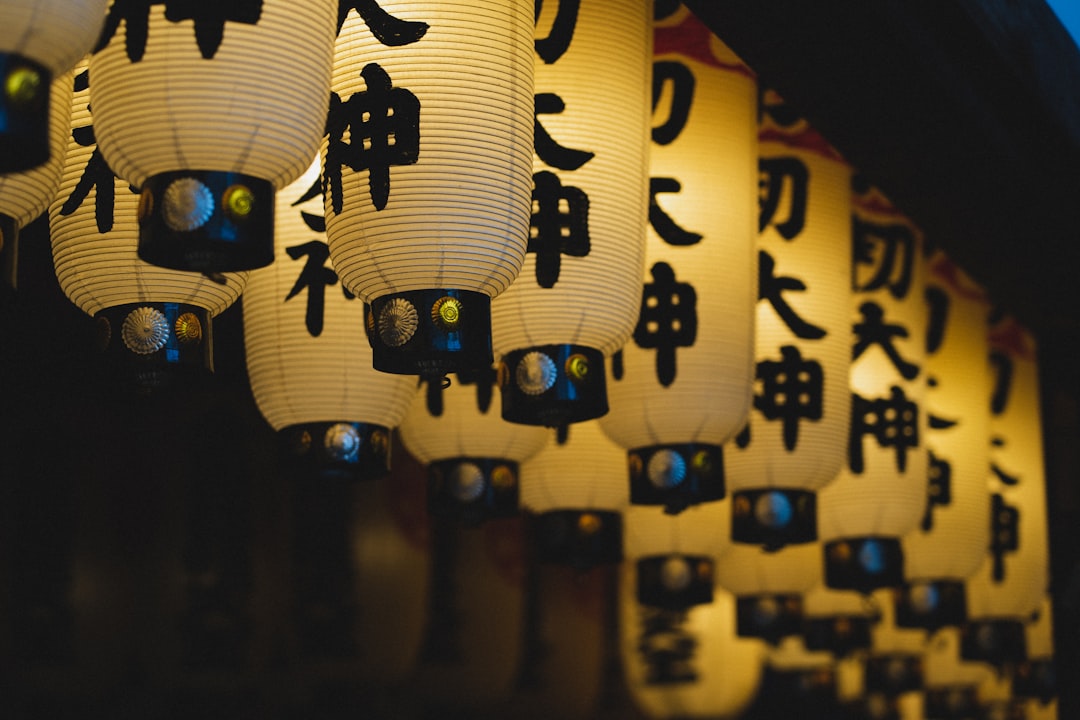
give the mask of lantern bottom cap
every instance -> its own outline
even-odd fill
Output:
[[[630,502],[635,505],[663,505],[666,513],[677,514],[688,507],[702,503],[723,500],[726,492],[722,446],[708,443],[669,443],[631,448],[628,453]]]
[[[390,472],[391,430],[380,424],[346,421],[324,421],[293,424],[282,428],[278,432],[285,465],[291,470],[305,476],[312,474],[318,477],[338,477],[348,480],[361,481],[379,479]]]
[[[984,662],[999,668],[1024,662],[1027,658],[1027,639],[1024,621],[1018,618],[983,618],[971,619],[961,628],[961,639],[960,658],[965,661]]]
[[[46,66],[17,53],[0,52],[0,77],[5,85],[0,93],[0,173],[9,173],[30,170],[47,162],[51,153],[49,139],[52,73]]]
[[[587,569],[601,565],[615,565],[623,560],[622,533],[622,516],[619,512],[588,509],[571,510],[567,509],[541,512],[533,515],[532,530],[533,546],[538,562],[565,565],[577,568]]]
[[[598,418],[606,414],[608,410],[603,352],[590,347],[571,344],[549,344],[514,350],[503,355],[499,364],[499,383],[501,390],[503,419],[511,423],[556,427]]]
[[[823,543],[826,587],[836,590],[851,590],[865,594],[884,588],[898,588],[903,582],[903,552],[899,538],[876,536],[848,537]]]
[[[519,500],[520,492],[518,463],[499,458],[457,457],[430,462],[428,471],[427,502],[429,512],[434,516],[448,518],[470,526],[478,525],[488,520],[515,517],[520,514]]]
[[[960,627],[967,621],[966,584],[961,580],[942,580],[916,580],[905,583],[894,597],[896,623],[897,627],[935,631],[947,626]]]
[[[269,265],[274,260],[274,226],[275,188],[269,181],[235,172],[184,169],[153,175],[144,182],[138,205],[139,235],[138,255],[141,260],[160,267],[208,274],[249,270]]]
[[[387,294],[373,299],[365,310],[365,327],[373,352],[373,368],[381,372],[439,378],[451,373],[487,370],[492,366],[490,296],[480,292],[454,289],[420,289]]]
[[[771,487],[733,491],[732,496],[732,541],[763,546],[767,550],[777,550],[787,545],[813,542],[817,540],[816,493],[812,491]]]
[[[641,557],[636,562],[637,577],[636,594],[638,604],[670,610],[686,610],[696,605],[713,603],[714,573],[714,563],[710,557],[702,555],[671,553]]]
[[[736,634],[740,637],[758,638],[776,646],[782,639],[802,632],[803,610],[801,595],[794,593],[761,593],[736,596]]]

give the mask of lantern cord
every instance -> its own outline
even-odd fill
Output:
[[[223,273],[218,272],[203,272],[204,276],[213,282],[220,285],[227,285],[227,280]]]
[[[451,378],[447,375],[443,375],[441,379],[441,386],[443,390],[448,389],[451,385]]]

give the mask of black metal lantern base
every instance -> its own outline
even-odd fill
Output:
[[[666,554],[641,558],[636,562],[637,580],[637,602],[642,605],[670,610],[686,610],[695,605],[712,603],[713,599],[714,575],[714,563],[708,556],[672,554]]]
[[[763,675],[757,705],[769,718],[791,716],[816,720],[835,720],[838,715],[836,670],[827,666],[812,668],[783,670],[766,665]]]
[[[628,454],[630,481],[630,502],[637,505],[663,505],[666,513],[676,514],[690,506],[723,499],[726,493],[723,460],[721,446],[701,443],[687,443],[646,446],[632,449]]]
[[[1052,659],[1043,659],[1039,660],[1028,660],[1020,664],[1013,673],[1012,690],[1014,697],[1036,699],[1044,705],[1050,702],[1058,693],[1056,665]]]
[[[760,545],[768,549],[778,549],[790,544],[801,544],[816,541],[817,535],[816,494],[810,491],[778,488],[764,488],[752,490],[741,490],[732,493],[732,541]]]
[[[824,543],[825,583],[828,588],[836,590],[851,590],[866,594],[886,587],[899,587],[903,582],[903,554],[900,539],[870,536],[848,538]]]
[[[736,616],[737,636],[758,638],[776,646],[785,637],[800,634],[803,624],[803,607],[801,595],[796,594],[758,594],[760,595],[739,596],[736,601]]]
[[[864,684],[867,692],[871,693],[880,692],[892,698],[901,694],[923,689],[923,664],[921,655],[901,653],[886,653],[871,656],[866,660]]]
[[[453,518],[467,525],[476,525],[491,519],[515,517],[519,514],[519,498],[520,494],[519,467],[516,462],[495,458],[458,457],[430,463],[429,468],[427,502],[429,511],[436,516]]]
[[[999,669],[1009,665],[1018,665],[1026,660],[1027,654],[1026,636],[1023,621],[1008,619],[984,619],[976,621],[970,621],[961,628],[961,648],[960,655],[963,660],[989,663]]]
[[[926,688],[924,695],[924,717],[945,720],[968,720],[973,717],[977,717],[977,696],[976,687],[972,685],[950,685],[950,686]]]
[[[584,346],[563,344],[559,345],[543,345],[512,351],[503,356],[499,365],[499,382],[501,390],[503,419],[513,423],[554,427],[585,421],[603,416],[608,410],[603,352]]]
[[[871,629],[874,621],[869,616],[834,616],[807,618],[803,623],[802,632],[807,650],[832,652],[838,659],[847,656],[854,652],[869,649],[872,644]]]
[[[7,173],[29,170],[46,162],[50,157],[49,136],[49,117],[52,74],[44,65],[16,53],[0,53],[0,172]]]
[[[13,301],[17,288],[18,242],[19,238],[19,228],[14,219],[4,214],[0,214],[0,304],[6,304]]]
[[[916,629],[924,629],[932,632],[947,626],[960,627],[966,622],[966,597],[965,584],[961,581],[942,581],[912,582],[906,583],[898,589],[894,597],[896,622],[897,627]]]
[[[202,308],[181,303],[147,302],[114,306],[101,311],[96,316],[98,341],[108,373],[116,377],[121,384],[145,395],[171,385],[183,378],[204,377],[212,373],[212,325],[209,312]]]
[[[330,476],[359,481],[376,479],[385,476],[390,469],[391,435],[389,428],[376,424],[341,421],[294,424],[281,429],[279,435],[286,463],[299,472],[324,477]]]
[[[491,343],[490,297],[483,293],[451,289],[423,289],[385,295],[373,300],[365,311],[366,331],[373,350],[373,367],[379,371],[394,374],[408,374],[440,378],[449,373],[479,371],[490,368],[493,361]]]
[[[583,509],[579,510],[559,510],[540,513],[535,516],[533,526],[533,545],[538,561],[586,569],[602,565],[613,565],[622,561],[622,516],[617,512]]]
[[[274,217],[275,189],[269,181],[238,173],[194,170],[182,170],[163,173],[148,178],[142,187],[138,213],[140,232],[138,254],[141,259],[154,265],[178,270],[213,273],[249,270],[269,265],[274,259]]]

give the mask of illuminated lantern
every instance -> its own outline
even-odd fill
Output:
[[[606,433],[629,451],[631,500],[634,504],[663,504],[673,513],[695,503],[719,500],[725,496],[721,444],[736,433],[745,421],[753,378],[753,311],[757,290],[755,268],[756,140],[757,89],[754,77],[741,61],[681,5],[674,14],[656,22],[654,56],[654,110],[650,166],[650,197],[644,284],[638,288],[640,310],[632,338],[612,359],[608,394],[611,411],[600,420]]]
[[[269,266],[251,272],[243,302],[245,347],[249,380],[258,409],[281,437],[285,456],[292,463],[326,472],[343,472],[360,477],[373,477],[387,473],[392,429],[401,422],[416,392],[415,379],[376,372],[371,366],[371,349],[365,338],[363,303],[342,289],[336,274],[329,266],[321,197],[318,192],[319,165],[316,161],[301,178],[278,193],[274,223],[275,261]]]
[[[582,0],[572,3],[536,3],[535,146],[532,169],[532,212],[525,260],[518,280],[492,304],[493,349],[501,364],[502,414],[508,421],[553,426],[599,417],[608,410],[603,359],[618,350],[630,336],[638,314],[647,204],[648,112],[651,48],[651,3],[638,0]]]
[[[811,542],[817,538],[817,493],[842,470],[850,422],[851,312],[851,169],[817,132],[771,92],[765,92],[759,136],[761,189],[758,248],[758,300],[756,320],[756,390],[753,410],[743,431],[724,447],[725,475],[732,498],[732,540],[775,548],[786,544]]]
[[[830,588],[869,592],[879,588],[899,586],[903,580],[903,561],[900,539],[919,524],[926,502],[927,469],[925,391],[925,342],[928,313],[924,298],[925,272],[921,233],[874,189],[860,186],[854,199],[853,228],[853,316],[854,340],[850,380],[851,414],[847,462],[837,478],[819,493],[818,533],[824,549],[825,583]]]
[[[41,165],[51,158],[55,162],[62,162],[51,139],[53,122],[50,87],[88,52],[97,38],[105,16],[106,0],[6,0],[0,7],[0,148],[0,174],[21,171]],[[60,102],[60,113],[68,113],[67,100]]]
[[[990,409],[990,512],[991,532],[989,554],[967,584],[968,623],[964,628],[962,652],[965,659],[987,662],[1000,667],[1022,662],[1027,658],[1024,626],[1040,608],[1048,588],[1048,534],[1036,343],[1031,333],[1010,316],[998,317],[990,329],[992,375],[994,379]]]
[[[91,59],[95,131],[102,155],[118,176],[141,189],[139,257],[154,264],[175,269],[216,272],[259,268],[273,261],[274,192],[301,176],[316,153],[325,129],[337,2],[326,0],[298,3],[287,0],[252,0],[242,3],[112,3],[99,45]]]
[[[198,374],[212,369],[212,319],[237,300],[247,279],[246,273],[226,274],[216,278],[153,266],[137,258],[138,234],[137,210],[139,197],[126,182],[116,177],[96,146],[94,118],[91,113],[89,75],[85,61],[78,66],[74,84],[73,110],[68,114],[66,152],[59,154],[63,161],[62,184],[50,208],[50,226],[54,266],[60,286],[72,302],[97,321],[99,342],[113,371],[142,391],[150,391],[173,378],[176,372]]]
[[[537,453],[548,441],[548,432],[543,428],[507,423],[494,405],[496,392],[495,372],[492,366],[487,372],[458,373],[445,388],[437,378],[423,383],[400,427],[401,439],[411,454],[429,467],[428,504],[430,513],[457,517],[470,524],[497,517],[511,517],[520,514],[520,463]]]
[[[989,302],[984,292],[940,251],[930,257],[925,295],[930,313],[926,365],[928,427],[926,437],[929,460],[926,507],[921,523],[903,538],[905,584],[897,593],[897,624],[903,627],[922,627],[932,631],[946,624],[959,626],[965,619],[964,580],[975,572],[984,557],[989,540],[989,499],[985,481],[989,470],[988,437],[990,377],[988,328]]]
[[[51,82],[49,90],[49,113],[44,127],[48,130],[47,139],[48,158],[26,170],[0,174],[0,298],[14,296],[17,286],[18,240],[20,230],[39,216],[53,200],[60,187],[71,109],[72,77],[70,73],[65,73]]]
[[[574,424],[562,432],[548,431],[549,439],[546,445],[521,467],[521,505],[535,516],[533,550],[539,560],[587,568],[597,565],[618,563],[623,557],[623,524],[621,512],[628,506],[628,492],[625,477],[624,453],[602,431],[595,421]]]
[[[465,3],[384,0],[377,5],[344,3],[334,65],[328,139],[323,146],[327,228],[333,264],[346,286],[372,308],[373,366],[384,372],[438,376],[462,370],[482,370],[492,364],[490,302],[516,278],[524,258],[528,229],[533,115],[533,2],[524,0],[481,0]]]

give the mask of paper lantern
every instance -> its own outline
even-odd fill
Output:
[[[994,383],[990,408],[990,511],[991,535],[988,554],[967,584],[968,602],[968,623],[964,629],[963,657],[1002,666],[1021,662],[1026,658],[1024,625],[1040,608],[1048,586],[1048,533],[1036,342],[1030,332],[1010,316],[1002,316],[991,326],[990,341]]]
[[[478,0],[466,3],[393,1],[379,2],[380,13],[348,13],[343,19],[335,55],[328,140],[323,145],[327,227],[333,263],[346,286],[372,307],[373,366],[385,372],[441,376],[448,372],[483,369],[491,364],[490,301],[514,280],[524,258],[528,227],[533,110],[532,59],[533,3],[525,0]]]
[[[774,547],[792,543],[806,543],[817,539],[817,494],[842,469],[850,424],[851,308],[851,169],[820,135],[772,92],[765,92],[759,134],[761,196],[758,244],[758,294],[755,345],[757,387],[747,425],[724,449],[725,476],[732,496],[732,540]]]
[[[831,590],[822,583],[803,594],[803,637],[806,647],[813,651],[829,651],[839,658],[845,658],[857,651],[868,650],[872,644],[872,628],[879,616],[878,611],[868,598],[855,592]]]
[[[0,296],[13,295],[17,287],[18,243],[19,231],[46,210],[58,191],[64,163],[65,139],[68,133],[71,107],[72,75],[66,72],[50,82],[49,91],[49,112],[43,125],[48,131],[46,140],[48,157],[29,169],[0,174]],[[0,18],[4,11],[0,9]]]
[[[607,411],[603,358],[612,355],[629,337],[637,319],[647,206],[648,100],[651,59],[651,3],[637,0],[581,0],[570,6],[559,3],[537,3],[535,88],[536,102],[531,221],[525,259],[518,280],[492,304],[493,345],[502,367],[502,414],[509,421],[552,426],[599,417]]]
[[[635,706],[648,718],[735,718],[749,705],[758,689],[763,671],[764,645],[758,641],[738,639],[735,635],[734,598],[721,589],[717,589],[713,601],[685,611],[678,611],[642,606],[635,598],[634,565],[625,564],[619,599],[620,644],[624,677]]]
[[[608,392],[611,411],[600,420],[605,432],[630,452],[631,501],[636,504],[664,504],[672,513],[694,503],[719,500],[726,495],[720,445],[742,427],[749,409],[753,374],[753,309],[757,294],[755,268],[756,138],[756,82],[747,67],[684,7],[656,23],[654,57],[654,113],[650,165],[650,198],[643,297],[632,338],[613,358]]]
[[[91,65],[96,134],[103,157],[121,178],[141,189],[139,256],[162,267],[200,271],[231,271],[265,266],[273,260],[274,193],[301,175],[316,153],[325,130],[337,2],[317,0],[300,4],[286,0],[248,0],[223,6],[212,3],[113,3]]]
[[[391,430],[401,422],[416,392],[415,379],[376,372],[371,366],[371,349],[365,338],[363,303],[344,290],[330,266],[319,184],[319,163],[315,162],[302,177],[278,193],[274,223],[275,261],[269,266],[251,272],[244,298],[244,331],[248,376],[260,412],[281,437],[287,458],[323,472],[348,472],[363,478],[387,473]]]
[[[925,342],[928,314],[924,299],[925,265],[920,231],[875,190],[859,182],[854,200],[853,228],[853,321],[854,337],[851,374],[851,416],[847,461],[839,475],[819,493],[818,533],[824,549],[826,586],[868,592],[878,588],[899,586],[904,578],[900,539],[919,524],[926,502],[927,464],[925,394]]]
[[[89,71],[85,60],[77,66],[67,130],[60,189],[50,207],[50,228],[54,266],[61,288],[75,305],[96,319],[99,343],[112,371],[126,384],[133,381],[135,389],[147,392],[171,381],[179,373],[196,374],[212,370],[212,319],[237,300],[247,279],[247,273],[231,273],[212,278],[205,275],[156,267],[137,258],[139,195],[113,173],[96,146],[94,117],[91,112]]]
[[[521,505],[535,515],[534,552],[541,561],[570,564],[582,567],[617,563],[623,558],[623,525],[621,513],[628,505],[624,453],[602,431],[595,421],[574,424],[562,432],[548,431],[548,443],[521,467]]]
[[[428,505],[430,512],[459,518],[468,523],[476,523],[491,518],[516,516],[519,512],[520,490],[520,464],[537,453],[548,441],[548,432],[543,428],[509,423],[503,420],[495,403],[496,383],[494,366],[486,372],[457,373],[446,388],[437,378],[423,383],[400,427],[402,441],[413,456],[427,465],[429,470]]]
[[[933,630],[947,624],[959,626],[965,618],[964,580],[975,572],[982,560],[989,541],[989,505],[985,479],[989,470],[988,437],[989,407],[985,400],[990,390],[989,341],[987,324],[990,308],[985,292],[939,250],[929,259],[926,292],[930,318],[925,369],[927,426],[926,440],[929,462],[926,507],[921,523],[903,538],[905,585],[897,592],[897,624],[903,627],[921,627]]]
[[[54,163],[61,162],[50,139],[52,122],[50,88],[59,76],[69,71],[90,49],[97,37],[105,17],[106,0],[6,0],[0,7],[0,78],[3,84],[0,94],[0,173],[10,173],[25,170],[41,165],[51,158]],[[60,112],[67,113],[67,101],[60,103]]]

